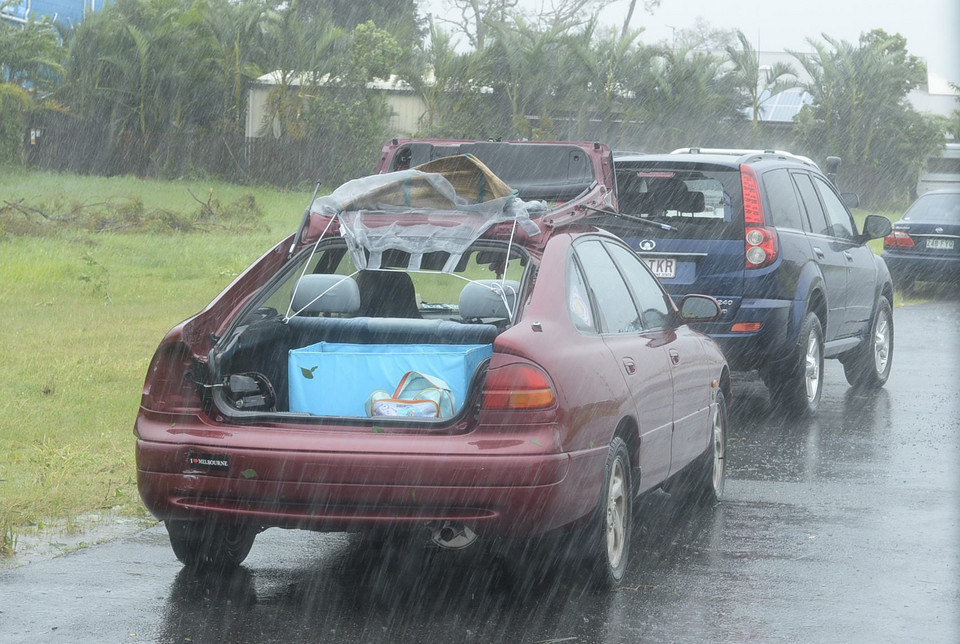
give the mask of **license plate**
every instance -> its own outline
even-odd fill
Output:
[[[671,279],[675,277],[676,273],[676,258],[643,258],[656,277],[663,279]]]
[[[948,239],[931,238],[926,241],[926,249],[951,250],[954,248],[954,240]]]

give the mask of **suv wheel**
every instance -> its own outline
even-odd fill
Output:
[[[783,371],[769,373],[767,381],[774,404],[791,411],[803,414],[813,414],[818,406],[822,392],[823,356],[823,336],[821,323],[815,313],[808,313],[801,326],[798,343],[791,361]]]
[[[843,357],[844,373],[849,384],[854,387],[865,388],[880,388],[885,384],[891,370],[893,354],[893,322],[890,304],[885,298],[881,297],[878,304],[869,333],[859,347]]]

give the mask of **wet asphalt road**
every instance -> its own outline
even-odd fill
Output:
[[[771,413],[765,391],[757,379],[738,379],[732,416],[725,504],[704,513],[688,509],[663,492],[648,497],[638,509],[631,565],[623,586],[610,593],[586,588],[576,561],[518,567],[478,551],[454,553],[410,548],[376,551],[349,536],[273,530],[261,534],[243,568],[227,579],[195,577],[180,569],[161,527],[68,555],[0,573],[0,642],[684,642],[960,642],[960,302],[956,298],[895,310],[896,348],[892,375],[885,390],[865,395],[849,390],[837,361],[827,361],[825,390],[819,414],[812,420],[783,418]]]

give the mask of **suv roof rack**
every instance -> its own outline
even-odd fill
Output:
[[[819,166],[811,159],[805,156],[794,154],[786,151],[771,149],[750,149],[686,147],[673,150],[670,154],[706,154],[736,156],[742,158],[746,158],[767,155],[775,156],[779,158],[793,159],[812,166],[819,169]]]

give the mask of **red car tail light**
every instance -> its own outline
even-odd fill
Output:
[[[745,236],[745,265],[747,269],[753,269],[762,268],[770,265],[776,261],[779,251],[778,237],[775,229],[764,225],[765,221],[756,173],[750,166],[741,166],[741,178],[744,208]]]
[[[907,232],[899,230],[894,230],[892,233],[884,238],[884,247],[909,248],[914,248],[915,244],[913,240]]]
[[[181,342],[163,343],[158,349],[149,366],[142,393],[141,406],[154,411],[173,412],[194,411],[202,407],[202,401],[193,378],[192,372],[196,364],[188,347]]]
[[[531,365],[515,363],[488,371],[482,397],[482,408],[491,410],[545,409],[555,404],[556,398],[552,385],[544,372]]]

